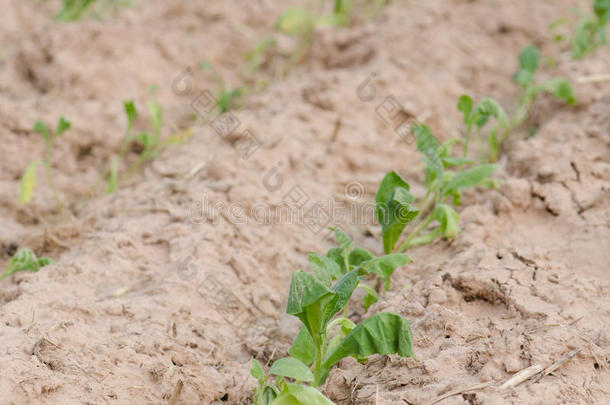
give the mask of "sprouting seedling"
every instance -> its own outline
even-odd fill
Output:
[[[354,248],[350,238],[340,230],[336,230],[335,234],[341,246],[326,256],[311,253],[309,257],[312,273],[297,270],[292,277],[286,313],[299,317],[303,325],[290,350],[291,358],[278,360],[272,365],[269,373],[265,374],[259,362],[253,362],[252,375],[259,380],[256,405],[311,404],[333,404],[312,388],[302,383],[311,383],[313,387],[319,387],[326,381],[332,368],[343,358],[350,356],[362,361],[374,354],[398,354],[404,357],[414,357],[412,332],[408,321],[399,315],[389,312],[378,313],[357,324],[348,318],[347,308],[352,295],[364,276],[375,273],[388,278],[397,266],[405,264],[409,259],[405,254],[388,255],[377,258],[365,249]],[[268,383],[269,374],[278,376],[274,384]],[[296,383],[287,383],[286,378],[292,378]]]
[[[108,11],[108,9],[118,9],[119,7],[130,6],[133,0],[63,0],[62,8],[56,17],[56,20],[60,22],[71,22],[79,20],[87,15],[88,16],[100,17]]]
[[[538,69],[540,56],[537,47],[533,45],[529,45],[522,50],[519,59],[520,69],[515,73],[514,77],[515,81],[521,85],[523,90],[516,110],[505,131],[499,141],[500,146],[509,136],[512,132],[523,124],[529,116],[530,109],[539,94],[544,93],[548,93],[559,99],[564,101],[571,105],[578,103],[571,85],[565,78],[553,78],[541,83],[536,82],[535,74]]]
[[[45,256],[37,258],[33,251],[27,248],[22,248],[14,255],[6,269],[0,277],[0,281],[19,271],[37,272],[43,267],[50,264],[54,264],[54,261],[50,258]]]
[[[259,385],[255,391],[253,401],[255,405],[309,404],[330,405],[334,403],[313,387],[301,384],[313,382],[313,375],[311,370],[299,360],[290,357],[278,359],[271,367],[268,373],[265,372],[261,364],[255,359],[253,359],[251,371],[251,375],[257,379]],[[277,376],[272,383],[268,380],[274,375]],[[295,383],[288,382],[287,379],[295,380]]]
[[[252,72],[256,71],[262,66],[265,61],[265,55],[268,50],[273,47],[277,45],[277,41],[273,38],[267,38],[255,44],[254,48],[246,54],[246,58],[248,62],[248,69]]]
[[[56,129],[52,132],[45,122],[39,121],[35,123],[33,130],[38,133],[42,134],[45,144],[45,153],[43,159],[34,161],[29,165],[23,175],[21,183],[20,204],[26,204],[33,198],[37,181],[37,167],[42,163],[45,169],[47,181],[51,189],[57,204],[59,210],[63,210],[63,204],[55,185],[52,171],[53,147],[56,140],[58,138],[71,127],[71,123],[62,116],[59,120]]]
[[[78,20],[82,17],[92,4],[93,4],[98,0],[63,0],[63,6],[61,10],[56,17],[57,21],[65,22],[69,22]]]
[[[424,155],[424,161],[426,165],[426,195],[416,202],[414,197],[409,191],[409,185],[400,175],[392,171],[386,175],[380,184],[376,199],[376,208],[377,218],[381,225],[385,252],[390,253],[394,251],[403,252],[412,247],[433,242],[441,237],[454,238],[460,231],[458,214],[452,206],[460,205],[462,190],[479,186],[495,187],[496,183],[489,177],[499,168],[495,165],[486,164],[465,168],[464,165],[472,165],[472,161],[463,157],[455,157],[451,155],[453,146],[458,142],[454,139],[440,144],[426,125],[415,125],[413,129],[416,137],[418,150]],[[410,231],[401,244],[396,247],[408,223],[414,220],[417,216],[420,218],[416,227]],[[432,229],[428,228],[434,223],[439,223]]]
[[[221,113],[225,113],[236,107],[239,99],[244,93],[244,88],[240,87],[229,89],[226,84],[222,76],[221,76],[210,61],[202,61],[199,65],[200,69],[211,71],[217,88],[218,88],[218,94],[217,105]]]
[[[572,44],[572,55],[574,59],[579,59],[594,52],[597,48],[607,43],[606,34],[606,26],[610,18],[610,0],[595,0],[593,4],[593,14],[585,16],[578,24]]]
[[[488,134],[488,157],[489,161],[493,161],[497,160],[500,146],[498,138],[498,132],[507,130],[509,126],[508,116],[500,104],[496,101],[490,98],[486,98],[482,100],[475,106],[471,97],[467,95],[462,95],[459,100],[457,106],[458,110],[463,113],[463,121],[466,127],[466,135],[463,147],[463,157],[467,159],[470,143],[471,135],[475,130],[479,146],[478,149],[479,161],[483,161],[483,152],[482,131],[492,116],[497,120]]]

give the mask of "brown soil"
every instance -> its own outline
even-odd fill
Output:
[[[36,274],[20,273],[0,283],[0,403],[99,404],[168,403],[179,380],[185,383],[177,404],[249,404],[255,381],[248,375],[252,356],[266,363],[285,355],[299,326],[284,310],[292,271],[305,265],[307,251],[326,251],[332,244],[322,226],[340,225],[360,244],[380,253],[379,227],[373,224],[369,209],[379,181],[388,170],[398,170],[419,194],[423,188],[423,163],[413,144],[399,137],[377,112],[389,107],[392,97],[404,107],[403,114],[426,122],[442,140],[461,135],[461,118],[454,105],[462,93],[496,98],[512,112],[519,89],[511,79],[520,49],[533,42],[558,63],[544,65],[540,75],[577,77],[610,72],[608,47],[583,60],[573,62],[565,45],[554,43],[548,24],[570,13],[573,1],[434,0],[394,2],[374,19],[357,21],[352,28],[319,30],[310,57],[285,77],[276,78],[264,91],[247,96],[244,106],[231,114],[238,126],[219,137],[220,122],[195,121],[195,133],[186,144],[169,148],[113,194],[86,197],[123,142],[126,124],[121,102],[133,98],[144,112],[150,85],[159,86],[155,97],[164,108],[167,135],[192,126],[197,109],[204,108],[202,91],[218,92],[210,74],[196,67],[203,60],[211,60],[230,86],[238,86],[243,77],[243,56],[253,44],[270,36],[277,16],[290,5],[285,1],[192,2],[184,0],[142,2],[103,17],[63,25],[52,21],[60,1],[37,3],[0,0],[4,16],[0,33],[0,269],[20,245],[57,259]],[[580,106],[572,108],[542,96],[528,125],[540,127],[534,138],[510,140],[501,157],[502,190],[468,192],[461,210],[463,232],[455,239],[411,250],[415,262],[395,272],[392,291],[368,311],[392,310],[410,319],[414,331],[417,360],[375,355],[366,365],[345,359],[332,374],[323,391],[338,404],[425,404],[447,392],[490,381],[490,386],[448,397],[439,404],[604,404],[610,401],[610,82],[575,84]],[[56,214],[52,195],[42,177],[32,204],[18,205],[19,181],[28,163],[42,154],[44,141],[30,129],[38,118],[54,123],[61,114],[69,118],[74,126],[58,141],[54,165],[57,186],[68,205],[67,214]],[[552,374],[505,391],[497,387],[515,373],[533,364],[549,365],[576,348],[582,351]],[[305,211],[319,203],[328,204],[340,213],[320,222],[282,216],[281,204],[302,205]],[[260,142],[260,148],[247,148],[252,133]]]

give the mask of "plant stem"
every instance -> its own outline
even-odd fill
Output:
[[[431,212],[426,218],[426,220],[410,234],[408,238],[402,243],[398,250],[398,253],[402,253],[407,250],[410,246],[410,242],[433,221],[433,217]]]
[[[59,210],[61,213],[63,210],[63,205],[58,193],[55,187],[52,174],[52,170],[51,166],[52,162],[52,140],[48,140],[50,141],[45,142],[46,152],[44,161],[45,169],[47,180],[51,189]]]

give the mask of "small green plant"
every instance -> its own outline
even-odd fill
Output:
[[[456,138],[440,144],[426,125],[414,125],[413,129],[418,149],[424,156],[426,167],[426,195],[417,202],[409,190],[409,184],[399,175],[393,171],[387,174],[381,182],[376,198],[376,208],[377,218],[382,227],[383,245],[386,254],[394,251],[403,252],[412,247],[430,243],[442,237],[453,238],[460,232],[459,216],[453,207],[461,204],[462,190],[479,186],[496,187],[496,183],[490,176],[499,168],[495,165],[485,164],[472,166],[474,162],[465,157],[452,157],[452,148],[459,142]],[[420,218],[418,226],[409,232],[401,244],[397,245],[408,223],[412,222],[416,217]],[[439,223],[432,230],[428,229],[432,223]]]
[[[597,48],[607,43],[607,24],[610,19],[610,0],[595,0],[593,3],[593,14],[585,16],[578,24],[572,44],[572,55],[574,59],[579,59],[594,52]]]
[[[332,368],[343,358],[351,356],[364,363],[372,354],[398,354],[404,357],[414,357],[412,332],[408,321],[399,315],[389,312],[378,313],[357,324],[349,319],[349,302],[355,289],[360,286],[365,277],[375,274],[381,277],[388,289],[390,277],[396,268],[411,260],[404,254],[393,254],[377,257],[365,249],[354,247],[351,239],[343,231],[335,230],[335,235],[340,246],[330,250],[326,256],[309,253],[310,273],[299,270],[293,274],[286,312],[299,318],[303,325],[290,350],[291,357],[277,360],[271,367],[269,373],[265,373],[259,362],[253,361],[252,374],[259,382],[254,401],[256,405],[292,405],[333,404],[314,388],[324,384]],[[367,285],[366,291],[370,293],[364,301],[368,309],[367,299],[377,299],[377,293]],[[269,382],[270,375],[277,376],[274,383]],[[293,379],[294,383],[288,382],[286,378]],[[310,383],[313,387],[302,384]]]
[[[37,168],[42,163],[44,167],[48,184],[51,189],[60,212],[63,208],[63,203],[55,186],[52,169],[53,153],[53,147],[56,140],[58,138],[71,127],[71,122],[60,116],[56,129],[52,132],[45,122],[39,121],[35,123],[33,130],[38,133],[42,134],[45,144],[45,153],[43,159],[34,161],[28,166],[21,180],[20,203],[25,205],[33,198],[37,181]]]
[[[71,22],[79,20],[86,16],[94,16],[99,18],[102,15],[109,9],[117,9],[120,7],[130,6],[133,2],[130,0],[63,0],[62,8],[56,17],[56,20],[60,22]]]
[[[457,105],[458,110],[462,112],[464,124],[466,125],[466,139],[464,143],[464,157],[468,156],[471,135],[474,131],[477,135],[480,162],[486,161],[483,157],[485,153],[481,136],[483,128],[489,121],[491,117],[495,118],[495,122],[488,134],[487,151],[487,161],[494,162],[498,159],[499,153],[502,145],[514,131],[520,127],[527,121],[532,105],[540,93],[549,93],[558,99],[566,102],[572,106],[578,103],[571,84],[565,78],[553,78],[541,83],[537,83],[535,75],[538,69],[540,61],[540,54],[536,46],[530,45],[523,49],[519,58],[520,69],[515,73],[514,78],[517,83],[521,85],[522,91],[519,101],[513,116],[509,119],[505,111],[499,103],[492,99],[488,98],[482,100],[475,106],[472,98],[467,95],[461,95]]]
[[[520,55],[519,60],[520,69],[515,73],[514,78],[516,82],[522,86],[522,92],[515,112],[499,141],[499,146],[510,136],[513,131],[521,126],[528,119],[531,107],[539,94],[544,93],[548,93],[552,95],[556,98],[564,101],[571,105],[577,105],[577,100],[572,87],[568,80],[563,78],[553,78],[541,83],[537,83],[535,74],[539,66],[540,56],[538,48],[532,44],[523,49]]]
[[[214,78],[214,81],[218,89],[218,94],[217,105],[221,113],[225,113],[237,107],[240,98],[244,95],[245,91],[244,87],[238,87],[232,89],[228,88],[223,78],[209,61],[204,61],[199,64],[200,69],[210,70]]]
[[[19,271],[37,272],[43,267],[50,264],[54,264],[54,261],[50,258],[45,256],[37,258],[33,251],[27,248],[21,249],[14,255],[5,271],[0,277],[0,281]]]

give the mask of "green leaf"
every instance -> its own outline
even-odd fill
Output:
[[[322,311],[322,325],[326,326],[327,322],[331,320],[334,315],[344,308],[350,299],[359,282],[357,270],[352,270],[344,275],[332,288],[332,290],[335,294],[324,307]]]
[[[20,201],[21,204],[26,204],[33,198],[36,185],[37,181],[37,167],[42,162],[38,161],[34,161],[27,167],[21,180]]]
[[[321,281],[328,287],[330,287],[333,279],[334,280],[341,278],[343,274],[339,265],[333,260],[327,257],[318,255],[317,253],[310,252],[308,256],[308,260],[315,276]]]
[[[413,128],[417,141],[417,148],[426,158],[424,159],[426,166],[427,183],[435,179],[441,179],[444,169],[440,156],[443,150],[443,148],[431,131],[429,127],[425,125],[420,125],[416,124]]]
[[[529,85],[534,83],[535,79],[534,75],[533,73],[529,71],[524,69],[521,69],[515,73],[513,77],[515,81],[525,87]]]
[[[455,190],[459,190],[479,186],[483,180],[491,176],[495,171],[499,169],[499,165],[489,164],[485,164],[466,170],[455,175],[448,184],[443,187],[442,194],[448,194]]]
[[[271,367],[269,373],[278,376],[291,378],[298,381],[307,382],[313,382],[313,375],[310,369],[298,359],[291,357],[278,359]]]
[[[539,52],[538,48],[534,45],[529,45],[523,49],[519,57],[520,65],[521,69],[534,73],[538,69],[539,63]]]
[[[71,128],[71,122],[66,119],[62,116],[61,116],[58,123],[55,133],[55,137],[59,137],[60,136],[67,130]]]
[[[119,182],[119,175],[118,166],[119,162],[118,158],[114,158],[111,164],[107,186],[105,190],[105,194],[111,194],[115,192],[118,188]]]
[[[540,85],[544,92],[545,91],[552,94],[557,98],[565,101],[569,104],[573,105],[577,104],[577,100],[571,85],[567,80],[563,79],[552,79]]]
[[[384,281],[386,290],[389,290],[390,286],[391,276],[395,269],[408,263],[413,261],[408,255],[401,253],[396,253],[394,254],[390,254],[369,260],[360,264],[356,270],[358,270],[360,274],[370,274],[372,273],[380,275]]]
[[[375,255],[366,249],[357,247],[349,254],[348,260],[350,265],[357,266],[364,262],[375,258]]]
[[[42,121],[37,121],[34,126],[34,131],[42,134],[45,140],[48,144],[51,140],[51,138],[50,131],[47,125]]]
[[[129,101],[124,102],[124,109],[128,119],[128,123],[127,132],[128,134],[131,130],[134,122],[137,117],[138,113],[135,104],[133,100],[129,100]]]
[[[290,383],[286,383],[280,395],[272,401],[269,405],[333,405],[335,404],[313,387]]]
[[[380,185],[376,198],[376,212],[378,220],[382,227],[383,240],[385,253],[391,253],[394,247],[406,225],[416,217],[419,211],[412,203],[415,199],[409,192],[409,186],[398,174],[393,171],[385,176]]]
[[[444,204],[438,204],[433,212],[433,218],[441,224],[441,230],[443,234],[446,238],[452,238],[456,236],[460,231],[459,222],[459,215],[453,208],[448,205]]]
[[[460,97],[458,102],[457,105],[457,109],[463,113],[463,120],[465,124],[468,124],[470,120],[470,116],[473,108],[473,101],[471,97],[465,94]]]
[[[309,365],[313,363],[315,359],[315,345],[313,340],[307,328],[305,326],[301,327],[301,328],[290,349],[289,352],[291,356],[298,359],[305,364]]]
[[[131,137],[131,141],[140,142],[145,149],[148,149],[154,146],[155,142],[153,137],[147,132],[142,132],[138,134]]]
[[[481,117],[487,117],[491,116],[495,117],[501,127],[507,128],[509,124],[508,116],[500,104],[494,100],[490,98],[485,98],[478,103],[475,111],[474,115]],[[480,127],[483,126],[476,124]]]
[[[252,360],[251,375],[261,382],[264,378],[264,371],[261,364],[260,363],[257,359],[253,358]]]
[[[370,306],[379,301],[379,294],[371,287],[366,284],[362,283],[358,286],[363,288],[367,293],[363,299],[364,303],[364,307],[367,312],[370,307]]]
[[[334,229],[336,239],[339,244],[341,249],[351,251],[352,247],[352,240],[345,232],[340,229]]]
[[[297,316],[305,311],[307,307],[319,301],[324,298],[330,298],[335,295],[332,291],[315,277],[301,270],[297,270],[293,275],[292,278],[288,300],[287,309],[288,314]]]
[[[37,272],[42,267],[54,263],[53,259],[46,257],[42,257],[38,259],[31,249],[25,248],[19,250],[11,260],[5,271],[0,278],[1,280],[19,271]]]
[[[329,353],[322,365],[322,371],[313,385],[318,386],[324,383],[332,367],[342,359],[349,356],[367,357],[374,354],[398,354],[404,357],[414,357],[412,332],[408,321],[397,314],[387,312],[374,315],[360,323],[341,343],[337,349]]]

